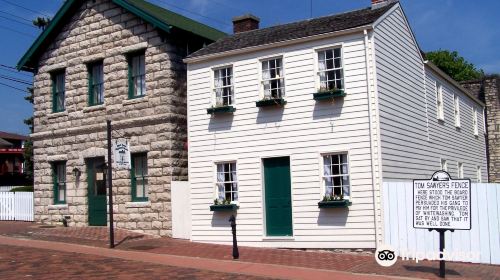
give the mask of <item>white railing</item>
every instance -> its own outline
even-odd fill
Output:
[[[33,192],[0,192],[0,220],[32,221],[34,221],[33,196]]]
[[[458,261],[491,264],[500,264],[500,184],[473,183],[471,187],[471,230],[457,230],[453,232],[445,231],[445,249],[454,260]],[[384,237],[384,243],[390,245],[399,253],[407,253],[417,252],[421,255],[431,255],[439,250],[439,234],[435,231],[430,232],[426,229],[413,229],[413,182],[384,182],[383,187]]]

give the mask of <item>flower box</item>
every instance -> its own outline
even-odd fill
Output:
[[[338,97],[345,97],[346,95],[346,93],[342,90],[337,89],[335,90],[321,91],[313,94],[313,99],[316,100],[324,100],[333,98]]]
[[[256,107],[260,107],[275,106],[283,106],[288,102],[282,98],[277,98],[273,99],[267,99],[261,100],[256,102]]]
[[[236,111],[236,108],[232,106],[220,106],[216,107],[212,107],[207,109],[207,114],[219,114],[228,113],[232,113]]]
[[[322,201],[318,202],[318,207],[321,208],[345,208],[352,205],[352,201],[351,203],[348,199],[342,199],[344,200],[340,200]]]
[[[216,205],[211,205],[210,207],[210,211],[233,211],[237,209],[238,209],[238,205],[234,204],[218,204]]]

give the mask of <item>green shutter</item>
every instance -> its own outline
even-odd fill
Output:
[[[88,105],[91,106],[95,105],[95,101],[94,101],[92,92],[93,92],[92,80],[93,81],[92,65],[90,64],[87,65],[88,77]]]
[[[56,91],[56,74],[51,74],[52,88],[52,111],[53,113],[57,112],[57,108]]]
[[[52,172],[53,186],[54,200],[54,204],[58,204],[58,195],[59,193],[57,185],[57,163],[53,163],[55,164],[52,164]]]
[[[134,86],[132,74],[132,56],[130,53],[127,57],[128,67],[128,95],[129,99],[135,98],[134,97]]]

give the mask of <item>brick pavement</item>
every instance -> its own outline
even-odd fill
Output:
[[[240,261],[252,263],[271,264],[327,270],[346,271],[356,273],[375,273],[381,275],[389,275],[407,277],[415,277],[427,279],[437,279],[439,262],[422,262],[416,263],[408,261],[398,261],[394,266],[387,268],[377,265],[372,255],[365,255],[350,253],[343,254],[324,251],[309,251],[244,247],[240,247]],[[123,231],[121,237],[115,239],[124,241],[116,247],[117,249],[180,256],[196,257],[217,260],[231,260],[231,246],[198,243],[168,238],[154,238],[147,236],[132,238],[128,238],[127,231]],[[9,233],[4,233],[5,222],[0,222],[0,234],[35,239],[39,239],[91,245],[92,246],[107,247],[107,228],[66,228],[42,229],[29,225],[22,227],[17,224],[11,227]],[[500,266],[447,262],[447,278],[488,279],[500,279]],[[62,232],[71,237],[63,238]],[[81,232],[94,231],[87,235]],[[17,231],[11,230],[18,226]],[[137,234],[128,232],[132,236]],[[31,235],[25,233],[32,231]]]
[[[201,279],[205,280],[226,279],[234,279],[238,280],[243,279],[256,280],[265,278],[236,274],[221,273],[212,271],[153,264],[121,259],[74,253],[70,253],[51,250],[13,246],[8,246],[2,245],[0,252],[0,276],[1,280],[36,279],[95,279],[176,279]]]

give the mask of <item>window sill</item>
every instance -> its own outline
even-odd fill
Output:
[[[327,91],[317,92],[313,94],[313,99],[319,101],[319,100],[323,100],[332,99],[336,97],[345,97],[346,95],[347,94],[343,91],[345,90],[331,90]]]
[[[129,96],[129,99],[123,100],[122,104],[125,105],[130,105],[139,103],[146,102],[148,101],[148,97],[145,95],[143,96],[132,97],[130,98]]]
[[[262,241],[272,241],[276,242],[283,241],[293,241],[296,239],[292,236],[275,236],[277,237],[270,236],[266,236],[262,238]]]
[[[49,119],[62,117],[64,116],[68,116],[68,112],[66,111],[62,111],[58,112],[53,112],[47,115],[47,116]]]
[[[48,210],[61,210],[68,209],[68,204],[53,204],[55,205],[50,205],[48,206]]]
[[[233,106],[220,106],[218,107],[212,107],[207,109],[207,114],[217,114],[232,113],[236,111],[236,108]]]
[[[287,102],[284,98],[277,98],[273,99],[267,99],[261,100],[256,102],[256,107],[260,107],[277,106],[283,106],[288,103]]]
[[[127,207],[125,208],[144,208],[151,207],[151,202],[149,201],[134,201],[132,202],[127,202],[125,206]]]
[[[96,105],[89,105],[89,106],[84,108],[83,111],[84,112],[89,112],[103,110],[106,108],[105,105],[106,104],[98,104]]]
[[[318,208],[346,208],[352,205],[352,201],[351,203],[348,199],[343,199],[345,200],[331,201],[322,201],[318,202]]]
[[[238,205],[234,204],[227,204],[225,205],[211,205],[210,207],[210,211],[234,211],[238,209],[239,207]]]

